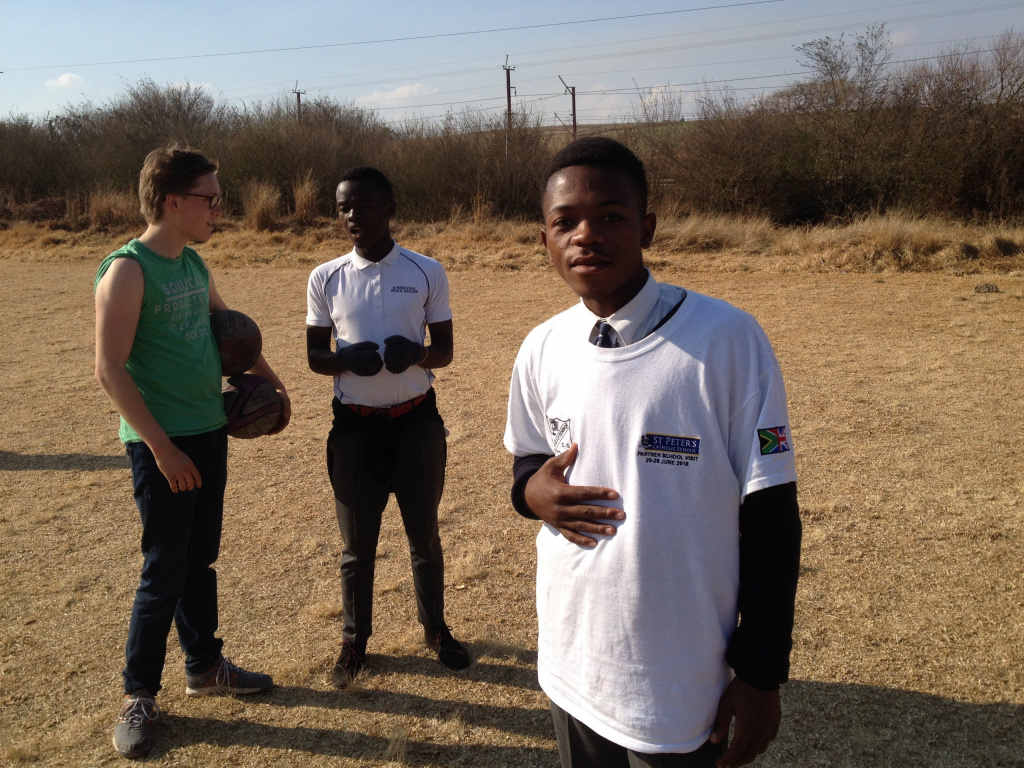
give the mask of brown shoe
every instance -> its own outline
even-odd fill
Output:
[[[346,638],[343,642],[341,651],[336,663],[332,670],[331,678],[334,685],[339,688],[345,688],[352,682],[364,667],[365,659],[365,646],[358,648],[353,642]]]
[[[467,668],[472,663],[467,649],[453,637],[447,625],[443,625],[439,628],[434,630],[425,629],[424,636],[426,644],[436,653],[441,664],[449,669],[457,671]]]
[[[270,675],[245,670],[233,664],[230,659],[221,657],[216,664],[204,673],[194,675],[186,672],[186,696],[191,697],[213,695],[242,695],[263,692],[273,687],[273,681]]]

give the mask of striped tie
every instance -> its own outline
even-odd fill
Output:
[[[613,335],[614,331],[610,323],[601,319],[597,324],[597,336],[594,342],[596,346],[603,348],[612,348],[616,346]]]

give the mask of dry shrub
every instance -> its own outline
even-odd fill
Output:
[[[319,186],[313,174],[313,170],[309,169],[304,176],[297,177],[293,180],[292,187],[294,206],[294,219],[296,223],[305,226],[312,224],[317,219],[319,196]]]
[[[5,219],[13,217],[17,207],[15,198],[12,192],[7,189],[0,188],[0,219]]]
[[[80,232],[88,229],[91,223],[89,213],[89,202],[81,197],[69,195],[66,199],[63,218],[48,223],[49,228]]]
[[[272,184],[266,181],[254,180],[244,184],[242,191],[242,200],[245,225],[250,229],[258,231],[270,231],[277,227],[281,201],[280,191]]]
[[[676,220],[670,219],[658,228],[657,238],[661,246],[681,251],[708,251],[741,250],[751,253],[759,253],[769,248],[775,238],[775,227],[767,217],[751,217],[697,214]]]
[[[139,201],[136,195],[129,192],[114,190],[102,190],[92,192],[88,198],[87,210],[89,220],[92,226],[100,230],[107,230],[136,225],[143,220],[140,210]],[[69,219],[71,212],[71,207],[69,203]]]

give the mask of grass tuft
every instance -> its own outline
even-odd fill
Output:
[[[318,205],[320,198],[320,190],[312,169],[308,169],[304,176],[295,177],[292,184],[292,192],[294,207],[293,215],[295,223],[304,226],[309,226],[316,221],[318,214]]]
[[[242,201],[244,213],[244,223],[250,229],[260,232],[270,231],[276,229],[278,223],[281,200],[280,192],[274,185],[266,181],[254,180],[244,186],[242,192]]]
[[[389,736],[388,744],[382,757],[387,761],[401,765],[406,764],[407,754],[407,747],[409,735],[409,728],[402,726],[396,726]]]

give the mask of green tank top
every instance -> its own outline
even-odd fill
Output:
[[[209,313],[209,273],[195,250],[186,247],[179,258],[168,259],[153,252],[137,240],[133,241],[109,256],[99,266],[93,290],[116,258],[132,258],[141,266],[144,277],[144,295],[137,329],[126,367],[150,412],[169,436],[200,434],[220,428],[227,422],[221,392],[221,370],[219,354],[210,330]],[[123,443],[138,442],[142,438],[121,418],[119,434]]]

